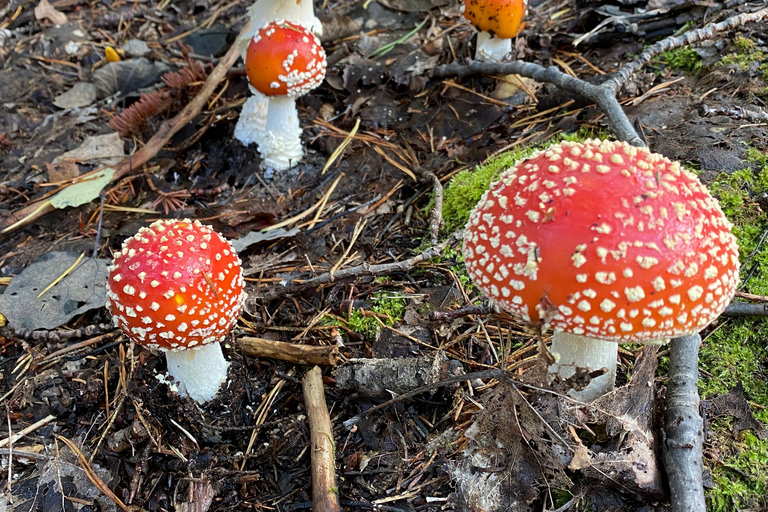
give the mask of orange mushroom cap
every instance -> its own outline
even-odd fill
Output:
[[[693,174],[669,159],[623,142],[591,140],[583,143],[563,142],[527,158],[505,172],[481,199],[466,226],[463,251],[470,276],[481,290],[508,311],[529,322],[540,323],[560,331],[611,341],[651,341],[697,332],[720,315],[736,291],[739,266],[737,242],[719,205]]]
[[[527,9],[527,0],[464,0],[465,9],[464,16],[479,30],[487,32],[496,37],[507,39],[513,38],[522,30]]]
[[[130,338],[141,345],[168,350],[179,350],[221,341],[234,325],[242,309],[245,296],[240,260],[228,241],[208,226],[188,220],[161,220],[155,222],[124,242],[122,249],[114,258],[107,285],[108,307],[116,324]]]
[[[264,95],[271,96],[287,95],[293,97],[301,96],[319,85],[325,77],[326,65],[326,55],[318,38],[308,30],[300,25],[290,22],[276,21],[266,25],[257,31],[250,42],[247,50],[245,66],[247,75],[251,85]]]

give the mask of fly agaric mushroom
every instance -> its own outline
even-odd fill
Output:
[[[583,143],[562,142],[517,163],[490,187],[473,211],[465,231],[463,252],[469,274],[478,287],[501,307],[527,322],[555,331],[551,350],[557,362],[549,370],[568,378],[579,366],[594,370],[606,367],[608,373],[595,379],[575,397],[589,401],[614,388],[618,342],[653,342],[700,331],[721,313],[735,293],[739,267],[737,242],[718,203],[692,173],[664,157],[622,142],[590,140]]]
[[[259,122],[264,103],[258,96],[250,99],[246,103],[235,130],[235,137],[245,144],[256,143],[264,160],[264,166],[276,170],[285,170],[297,164],[303,156],[300,125],[294,99],[305,94],[319,85],[324,79],[326,67],[325,52],[316,36],[299,24],[277,20],[256,31],[248,46],[245,59],[246,71],[251,86],[260,94],[268,97],[266,119],[263,125]]]
[[[228,364],[224,358],[219,343],[233,327],[242,309],[245,296],[241,262],[229,242],[211,228],[189,220],[161,220],[155,222],[124,242],[121,251],[115,255],[107,285],[107,306],[116,325],[132,340],[147,347],[165,351],[169,373],[179,384],[179,391],[200,402],[211,400],[226,377]]]
[[[502,61],[506,55],[512,51],[512,40],[522,30],[527,9],[527,0],[464,0],[465,11],[464,15],[479,31],[476,46],[475,59],[483,61]]]

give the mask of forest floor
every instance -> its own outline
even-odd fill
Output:
[[[0,312],[7,323],[0,336],[0,511],[141,510],[154,511],[297,510],[311,508],[310,436],[301,384],[307,365],[247,355],[248,338],[339,348],[342,360],[323,366],[326,400],[332,421],[339,497],[344,510],[666,510],[666,491],[657,452],[668,353],[664,347],[622,346],[619,391],[597,408],[574,404],[532,387],[541,369],[535,339],[507,314],[469,315],[445,320],[433,316],[483,300],[467,278],[453,232],[462,227],[472,203],[493,173],[473,182],[467,173],[510,151],[524,151],[558,137],[611,136],[602,112],[586,99],[514,75],[435,80],[429,74],[436,66],[473,57],[475,34],[455,0],[379,0],[316,4],[329,64],[325,83],[297,101],[308,154],[297,168],[276,174],[262,170],[258,151],[233,139],[233,129],[248,91],[241,61],[231,68],[200,111],[147,164],[108,184],[100,202],[96,188],[19,226],[13,213],[43,205],[61,186],[90,171],[111,166],[136,152],[195,96],[246,22],[246,2],[219,0],[108,1],[60,0],[35,4],[12,0],[0,8],[0,230]],[[623,107],[652,150],[691,167],[720,200],[742,245],[742,299],[768,302],[768,115],[768,23],[759,21],[659,56],[631,78],[618,95]],[[125,239],[158,218],[197,218],[238,243],[250,299],[236,329],[223,348],[230,365],[228,382],[214,400],[202,405],[173,392],[164,379],[165,357],[134,345],[109,327],[102,270]],[[700,393],[707,426],[705,456],[708,507],[712,510],[766,510],[768,501],[768,326],[759,318],[726,318],[702,333]],[[757,5],[663,0],[606,2],[531,1],[525,29],[515,42],[515,56],[597,83],[658,39],[755,9]],[[434,175],[445,188],[445,224],[439,234],[440,254],[373,276],[358,266],[405,262],[432,246]],[[518,380],[475,379],[436,388],[368,413],[373,405],[456,373],[509,368]],[[162,108],[115,120],[120,112],[153,90],[167,95]],[[41,299],[39,293],[84,253],[83,272],[66,277]],[[301,286],[312,277],[353,268],[353,272],[314,286]],[[174,81],[160,78],[185,67],[197,70]],[[379,358],[371,375],[347,371],[370,363]],[[414,381],[392,379],[411,364]],[[323,168],[343,142],[349,143],[323,173]],[[34,424],[24,437],[1,441]],[[465,188],[450,183],[461,172]]]

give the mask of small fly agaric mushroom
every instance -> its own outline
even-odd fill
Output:
[[[112,264],[107,285],[107,306],[116,325],[132,340],[147,347],[165,351],[169,373],[179,384],[179,391],[200,402],[211,400],[226,377],[228,364],[224,358],[219,343],[236,323],[245,299],[244,284],[240,260],[228,241],[208,226],[188,220],[161,220],[139,230],[135,236],[126,240]]]
[[[475,59],[483,61],[502,61],[506,55],[512,51],[512,40],[522,30],[527,9],[527,0],[464,0],[465,11],[464,15],[479,31],[476,46]]]
[[[276,170],[285,170],[297,164],[303,156],[300,125],[294,99],[305,94],[319,85],[324,79],[326,67],[325,53],[317,37],[299,24],[277,20],[256,31],[248,46],[245,59],[246,71],[249,81],[254,90],[268,98],[266,105],[266,122],[262,125],[264,101],[257,95],[246,102],[235,130],[235,137],[245,144],[256,143],[264,160],[264,166]]]
[[[561,142],[516,164],[491,186],[473,211],[465,231],[463,251],[470,276],[480,289],[501,307],[527,322],[555,331],[551,350],[557,361],[549,370],[568,378],[579,366],[594,370],[606,367],[608,371],[575,396],[589,401],[614,388],[618,342],[650,342],[698,332],[719,316],[736,291],[739,265],[737,244],[719,204],[691,172],[662,156],[623,142],[590,140],[583,143]]]

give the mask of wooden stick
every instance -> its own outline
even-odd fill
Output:
[[[9,437],[2,440],[0,440],[0,447],[4,447],[9,444],[14,443],[26,435],[34,431],[52,421],[56,419],[56,416],[50,415],[32,424]]]
[[[340,510],[338,495],[338,489],[335,482],[335,447],[332,428],[329,414],[326,404],[322,380],[322,375],[319,366],[315,366],[303,377],[303,390],[311,436],[311,465],[313,496],[313,512],[336,512]]]
[[[114,167],[115,171],[111,179],[111,183],[117,182],[124,177],[136,171],[156,155],[171,138],[182,128],[199,115],[216,88],[225,77],[232,65],[236,62],[240,55],[237,49],[237,44],[233,44],[208,77],[197,95],[173,118],[162,123],[157,131],[147,143],[137,152],[121,161]],[[0,223],[0,229],[14,227],[6,232],[12,231],[56,209],[48,203],[43,204],[48,206],[44,208],[35,203],[14,212]],[[249,21],[241,31],[236,40],[250,31],[251,24]]]
[[[704,424],[699,412],[698,377],[698,354],[701,337],[697,334],[673,339],[670,344],[670,356],[669,379],[666,396],[664,440],[662,450],[670,491],[672,510],[679,512],[705,512],[706,508],[703,481],[703,460]]]
[[[342,356],[337,346],[312,346],[289,343],[253,337],[244,337],[237,339],[237,343],[245,354],[255,357],[277,359],[301,365],[321,365],[336,366],[342,360]]]

